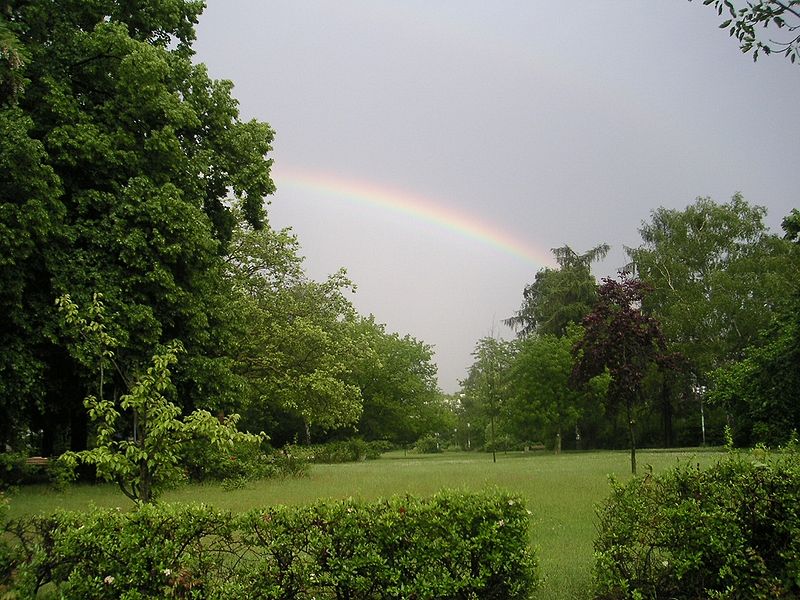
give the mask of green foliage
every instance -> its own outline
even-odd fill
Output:
[[[230,83],[211,80],[204,65],[193,64],[191,44],[203,3],[191,0],[146,0],[135,5],[113,1],[44,0],[36,3],[4,3],[0,22],[0,213],[0,312],[7,318],[0,337],[0,443],[16,443],[26,429],[44,430],[40,452],[51,456],[63,447],[62,438],[76,451],[86,448],[88,431],[81,403],[89,391],[96,392],[96,360],[89,370],[81,360],[80,343],[61,330],[52,299],[68,291],[84,307],[98,292],[108,307],[107,332],[117,340],[117,366],[105,382],[111,395],[121,395],[159,346],[174,338],[183,340],[186,357],[173,376],[186,406],[229,410],[236,405],[238,379],[232,371],[228,344],[237,313],[222,275],[224,254],[234,223],[231,206],[237,205],[253,228],[264,222],[263,199],[274,189],[269,173],[272,132],[267,124],[241,121]]]
[[[740,44],[740,50],[744,53],[753,52],[753,61],[757,60],[760,53],[767,55],[773,54],[782,54],[794,64],[800,57],[800,33],[796,33],[800,27],[800,0],[761,0],[748,2],[744,7],[736,8],[731,0],[703,0],[704,5],[713,5],[719,15],[727,17],[718,27],[722,29],[728,29],[730,36],[736,38]],[[763,36],[757,33],[758,28],[768,33]],[[774,39],[775,34],[784,39]]]
[[[520,498],[502,493],[482,494],[443,492],[425,500],[406,496],[368,503],[355,501],[322,502],[302,507],[275,506],[235,516],[201,505],[180,506],[149,505],[130,513],[98,509],[86,514],[62,513],[13,522],[4,528],[18,541],[4,556],[12,567],[11,590],[30,598],[46,583],[56,584],[60,598],[264,598],[472,598],[526,599],[535,584],[536,561],[528,547],[528,514]]]
[[[797,312],[793,311],[779,318],[774,326],[762,333],[760,343],[747,349],[742,358],[713,372],[711,379],[713,384],[709,396],[709,401],[725,408],[728,413],[734,416],[736,442],[740,445],[766,444],[773,447],[787,441],[793,430],[800,428],[800,408],[796,400],[800,391],[800,373],[796,367],[800,362],[800,320]]]
[[[516,350],[515,343],[497,339],[493,337],[484,337],[478,341],[472,354],[474,361],[470,367],[467,379],[462,384],[462,392],[460,396],[460,402],[463,413],[461,417],[471,424],[470,429],[476,433],[475,446],[485,445],[488,450],[496,451],[497,422],[509,397],[509,377],[510,369]],[[488,434],[485,441],[482,434],[477,434],[481,430],[486,430]]]
[[[572,348],[582,334],[579,328],[572,328],[568,334],[561,337],[553,335],[540,335],[528,337],[520,342],[518,351],[511,367],[511,394],[504,411],[506,424],[515,434],[519,441],[554,440],[557,452],[560,451],[561,437],[576,426],[590,393],[573,389],[569,384],[573,366]]]
[[[262,443],[260,439],[250,441],[238,440],[233,446],[223,443],[214,443],[206,436],[194,435],[185,441],[179,449],[179,465],[191,482],[235,480],[245,482],[279,475],[273,461],[273,457],[262,449]]]
[[[359,321],[359,328],[362,332],[362,340],[375,352],[371,360],[361,361],[354,370],[354,380],[360,389],[363,402],[363,409],[358,425],[358,433],[368,440],[386,439],[398,444],[408,444],[425,434],[449,429],[449,412],[437,387],[436,370],[432,348],[410,336],[402,336],[387,332],[385,326],[376,323],[372,317]]]
[[[290,445],[283,448],[280,453],[289,456],[296,456],[311,463],[322,464],[334,464],[377,459],[384,452],[393,449],[393,445],[385,441],[377,441],[367,442],[360,438],[350,438],[352,439],[332,441],[323,444],[303,445]]]
[[[658,318],[672,347],[687,358],[691,372],[702,382],[710,371],[737,356],[757,339],[758,333],[769,324],[771,313],[785,306],[797,274],[797,261],[792,244],[768,234],[763,220],[766,213],[765,208],[749,205],[738,193],[725,205],[702,197],[682,211],[660,208],[652,212],[651,219],[640,228],[643,243],[640,247],[627,249],[637,276],[653,288],[643,305]]]
[[[661,475],[648,474],[624,484],[615,483],[610,497],[598,511],[599,532],[596,544],[595,586],[597,599],[650,598],[749,598],[756,599],[797,597],[800,592],[800,514],[797,503],[800,492],[800,471],[795,450],[775,455],[759,452],[751,457],[731,455],[711,468],[702,471],[687,464]]]
[[[523,293],[524,303],[516,315],[505,320],[505,324],[518,331],[519,337],[526,337],[536,333],[560,336],[565,334],[569,325],[580,323],[581,319],[589,312],[596,296],[597,284],[591,272],[591,264],[606,257],[610,247],[606,244],[601,244],[580,255],[566,245],[552,250],[558,264],[558,269],[545,268],[537,272],[534,283],[526,286]]]
[[[234,234],[226,275],[233,287],[240,312],[236,322],[240,331],[234,344],[235,368],[246,379],[250,401],[248,420],[255,421],[269,409],[283,411],[299,419],[304,426],[304,438],[309,444],[313,426],[324,431],[356,423],[361,414],[362,402],[360,389],[353,381],[353,373],[362,363],[373,359],[373,352],[360,331],[356,312],[344,294],[354,286],[342,269],[321,283],[307,279],[303,273],[295,239],[288,231],[275,231],[267,227],[254,229],[242,222]]]
[[[44,464],[31,464],[28,460],[28,456],[23,453],[0,453],[0,491],[22,485],[41,483],[47,483],[56,488],[61,488],[72,479],[72,472],[62,460],[50,460]]]
[[[444,451],[443,444],[438,435],[426,435],[417,440],[415,444],[415,448],[419,453],[428,454],[440,453]]]
[[[137,380],[129,393],[121,398],[119,406],[130,414],[133,429],[128,439],[121,430],[120,415],[112,401],[88,397],[86,403],[90,418],[97,426],[95,447],[89,450],[65,453],[61,458],[74,468],[79,462],[96,466],[98,477],[117,483],[124,494],[136,502],[151,502],[164,489],[175,484],[184,477],[184,470],[180,464],[181,451],[186,443],[191,441],[230,451],[238,444],[260,444],[264,436],[241,433],[236,430],[238,415],[232,415],[221,421],[206,411],[197,410],[180,421],[180,409],[166,398],[172,387],[169,367],[177,362],[177,353],[183,349],[178,341],[167,346],[164,353],[153,356],[153,364]]]

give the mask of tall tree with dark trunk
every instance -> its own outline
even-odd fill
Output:
[[[632,473],[636,474],[635,407],[642,402],[642,382],[648,371],[664,353],[665,341],[658,322],[641,310],[642,302],[649,290],[647,285],[622,273],[617,281],[606,277],[598,290],[598,298],[592,310],[583,320],[584,336],[573,346],[573,355],[576,361],[571,378],[573,384],[579,386],[585,385],[592,379],[607,372],[610,376],[607,401],[624,407],[628,425]]]

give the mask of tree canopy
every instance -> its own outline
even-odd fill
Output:
[[[607,373],[610,378],[607,395],[608,403],[623,405],[625,409],[630,439],[632,473],[636,474],[636,442],[634,430],[635,417],[634,408],[643,401],[642,392],[642,383],[648,371],[664,354],[666,343],[658,321],[642,311],[642,304],[649,290],[648,286],[621,273],[619,282],[606,277],[598,290],[598,299],[592,310],[583,320],[583,335],[573,348],[573,354],[576,360],[572,374],[572,381],[579,386],[584,385],[594,378]]]
[[[577,254],[570,246],[566,245],[552,250],[559,269],[545,268],[537,272],[534,282],[526,286],[523,292],[524,301],[517,314],[503,321],[505,324],[515,330],[521,338],[537,333],[542,334],[564,335],[570,324],[578,323],[589,312],[596,295],[596,281],[591,272],[592,263],[602,260],[607,254],[610,248],[607,244],[601,244],[581,254]]]

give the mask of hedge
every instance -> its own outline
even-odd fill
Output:
[[[355,501],[325,501],[301,507],[274,506],[236,515],[203,505],[145,505],[130,513],[99,508],[87,513],[64,512],[5,523],[6,541],[0,551],[0,573],[7,581],[0,589],[22,598],[34,597],[40,589],[65,599],[232,598],[273,599],[465,599],[470,598],[527,599],[535,585],[535,560],[528,544],[529,514],[519,497],[498,492],[483,494],[443,492],[425,500],[406,496],[371,502]]]
[[[594,585],[596,599],[648,598],[693,599],[697,598],[736,599],[800,598],[800,464],[797,451],[771,455],[761,452],[751,455],[731,455],[704,471],[687,465],[658,476],[650,474],[636,478],[624,485],[615,484],[611,496],[599,510],[599,533],[595,545]]]

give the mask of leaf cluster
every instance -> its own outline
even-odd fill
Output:
[[[737,9],[731,0],[704,0],[703,5],[713,5],[719,15],[729,17],[718,26],[722,29],[728,29],[730,36],[738,39],[742,53],[753,52],[753,61],[757,60],[760,52],[765,55],[782,54],[794,64],[798,59],[800,51],[800,0],[760,0],[748,2],[746,6]],[[769,30],[790,34],[783,40],[775,40],[768,38],[765,42],[758,33],[758,29]]]
[[[598,291],[598,299],[592,311],[582,320],[583,335],[573,348],[573,355],[576,360],[571,379],[575,385],[584,385],[590,380],[606,372],[610,374],[609,396],[612,401],[630,404],[638,400],[640,386],[651,364],[655,362],[665,348],[665,339],[657,320],[642,310],[642,303],[650,288],[647,284],[629,277],[623,273],[618,281],[605,277]]]

